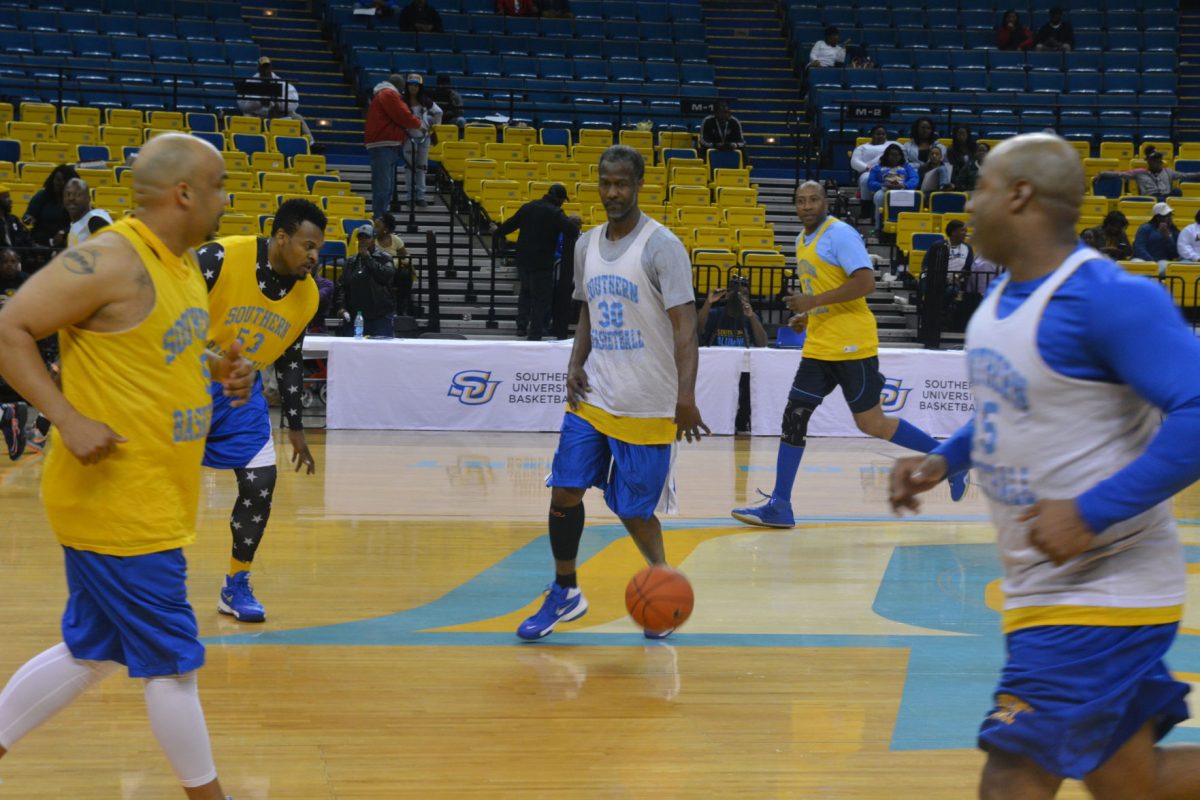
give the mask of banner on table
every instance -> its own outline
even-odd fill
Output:
[[[330,429],[558,431],[566,401],[564,389],[571,342],[507,342],[416,340],[330,340],[327,424]],[[697,400],[702,416],[714,433],[733,434],[740,376],[746,351],[735,348],[702,348],[697,386]]]
[[[973,415],[974,407],[967,379],[964,353],[960,351],[941,351],[898,349],[880,350],[880,367],[886,381],[882,397],[884,412],[904,419],[934,436],[947,437],[962,426]],[[755,349],[750,352],[752,427],[754,435],[779,435],[782,416],[800,358],[800,351]],[[813,436],[861,436],[839,387],[828,396],[811,418],[808,433]]]

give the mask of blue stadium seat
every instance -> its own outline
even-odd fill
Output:
[[[1167,72],[1174,73],[1177,65],[1177,57],[1173,52],[1165,51],[1146,51],[1141,54],[1141,67],[1143,72]]]
[[[530,38],[535,38],[538,34],[539,30],[538,19],[534,17],[506,17],[504,27],[505,33],[510,36],[518,36]]]
[[[948,51],[951,59],[951,66],[955,69],[987,69],[987,51],[981,50],[963,50],[952,50]]]
[[[1062,72],[1064,64],[1063,59],[1063,54],[1056,52],[1029,52],[1026,58],[1028,66],[1031,72],[1034,71],[1040,72],[1045,71]]]
[[[638,17],[642,22],[661,23],[667,23],[670,19],[670,12],[669,5],[664,2],[644,2],[637,4]]]
[[[1155,30],[1146,32],[1143,37],[1145,50],[1150,51],[1164,51],[1175,52],[1179,43],[1178,32],[1174,30]]]
[[[1018,51],[1008,51],[994,50],[989,52],[989,66],[991,70],[1004,70],[1019,71],[1024,72],[1026,65],[1026,53]]]
[[[1101,87],[1101,78],[1100,73],[1096,72],[1078,71],[1068,71],[1067,76],[1068,91],[1072,93],[1079,93],[1093,95],[1099,92]]]
[[[492,55],[495,49],[492,36],[478,35],[456,34],[454,39],[456,48],[459,53],[466,55]]]
[[[37,33],[33,35],[35,49],[40,55],[60,57],[68,59],[75,55],[70,36],[66,34],[56,33]]]
[[[1177,78],[1175,73],[1156,72],[1152,73],[1144,73],[1141,77],[1141,89],[1144,94],[1158,94],[1175,95],[1177,90]]]
[[[612,61],[610,64],[610,75],[613,80],[620,82],[643,82],[646,78],[644,66],[641,62],[623,61]]]
[[[879,67],[904,68],[911,68],[916,50],[908,50],[900,48],[877,49],[874,54],[874,58]],[[850,70],[850,72],[862,72],[866,70]]]
[[[633,22],[638,20],[637,4],[626,0],[607,0],[604,5],[604,14],[606,19],[628,21]]]
[[[1105,53],[1103,60],[1103,71],[1108,72],[1130,72],[1135,73],[1140,71],[1140,53],[1133,51],[1116,51]]]
[[[603,57],[610,59],[635,60],[633,61],[641,60],[637,41],[621,40],[614,40],[610,39],[604,41],[602,46],[603,50]]]
[[[913,54],[913,67],[918,70],[942,70],[951,68],[952,56],[953,51],[945,50],[932,50],[914,49]]]
[[[566,52],[565,56],[569,59],[576,58],[596,58],[598,59],[603,57],[603,44],[602,40],[596,39],[576,39],[563,42]]]
[[[177,39],[176,23],[173,18],[163,17],[140,17],[137,22],[137,29],[140,36],[153,39],[166,39],[173,40]]]
[[[531,40],[524,37],[514,36],[496,36],[491,38],[493,53],[503,56],[528,56]],[[442,52],[453,52],[453,47]]]
[[[498,77],[502,74],[502,62],[500,56],[478,55],[470,55],[467,59],[467,70],[470,75],[490,77],[491,76]]]
[[[90,162],[111,161],[109,147],[102,145],[81,145],[79,148],[79,161],[85,163]]]
[[[1105,49],[1105,35],[1103,31],[1097,30],[1083,30],[1075,29],[1075,35],[1076,43],[1075,52],[1082,51],[1101,51]]]
[[[187,115],[186,119],[187,125],[193,132],[218,132],[218,123],[215,115],[207,113],[192,113]]]
[[[502,72],[509,77],[536,78],[539,76],[538,65],[538,60],[527,56],[522,57],[514,56],[504,56],[502,60]]]
[[[230,63],[236,66],[242,65],[247,66],[256,66],[260,53],[258,46],[253,44],[226,44],[226,54]]]
[[[847,71],[846,80],[847,87],[853,89],[877,89],[879,78],[876,70],[868,69],[856,69]]]
[[[989,91],[1010,91],[1021,92],[1026,90],[1026,76],[1023,71],[1007,70],[993,70],[989,75]]]
[[[443,24],[443,33],[470,33],[470,19],[468,15],[457,13],[447,13],[443,11],[440,14]],[[389,31],[386,33],[390,34],[393,32]]]
[[[681,82],[686,85],[713,86],[715,83],[715,70],[711,65],[683,64],[680,68],[680,74]]]
[[[17,15],[19,28],[26,31],[35,32],[59,32],[58,12],[32,9],[21,9]]]
[[[646,79],[652,83],[658,83],[679,84],[679,73],[678,68],[674,63],[656,62],[647,62],[645,66],[645,71]]]
[[[206,131],[199,131],[193,130],[190,134],[208,142],[219,150],[224,150],[224,137],[221,133]]]
[[[1068,73],[1079,71],[1100,71],[1105,61],[1104,54],[1097,51],[1076,51],[1065,54],[1065,68]]]
[[[1110,28],[1105,35],[1105,48],[1110,54],[1115,51],[1132,51],[1137,52],[1142,49],[1142,34],[1136,30],[1115,30]]]
[[[682,2],[670,2],[672,20],[680,22],[700,23],[702,19],[701,15],[700,4],[693,0]]]
[[[479,14],[471,16],[470,22],[471,26],[471,33],[479,35],[499,36],[504,34],[504,18],[496,16],[493,14]]]
[[[111,40],[109,36],[100,35],[76,34],[72,37],[74,51],[82,57],[112,58]]]
[[[1126,73],[1106,72],[1103,76],[1103,91],[1107,94],[1134,94],[1140,90],[1140,76],[1135,73]]]
[[[540,20],[540,27],[543,36],[561,38],[570,38],[574,37],[573,21],[569,19],[544,18]]]
[[[916,79],[916,88],[923,91],[948,91],[952,88],[951,83],[951,74],[948,70],[938,69],[932,69],[924,70],[919,68],[914,70]]]
[[[894,90],[912,90],[915,86],[915,74],[913,70],[899,69],[881,69],[881,87]]]
[[[953,78],[953,88],[960,91],[977,91],[982,92],[987,90],[987,71],[980,69],[957,69],[952,72]]]
[[[1144,30],[1149,31],[1161,30],[1176,31],[1179,25],[1179,15],[1173,11],[1156,11],[1146,10],[1142,12],[1142,26]]]
[[[967,30],[980,30],[993,31],[996,25],[995,16],[994,12],[988,9],[969,9],[964,7],[959,13],[959,20],[961,27]]]
[[[895,29],[880,27],[868,27],[859,31],[855,37],[857,42],[869,48],[893,48],[897,46],[897,35]]]
[[[97,14],[65,13],[59,16],[59,28],[62,32],[69,33],[94,34],[98,32]]]
[[[1066,85],[1065,75],[1061,72],[1030,72],[1027,79],[1029,91],[1039,93],[1061,93],[1065,91]]]
[[[1140,29],[1141,17],[1140,12],[1132,10],[1110,8],[1106,11],[1105,18],[1105,26],[1109,31],[1124,30],[1136,30]]]
[[[466,61],[463,55],[455,53],[433,53],[428,55],[428,70],[437,75],[463,75],[466,71]]]
[[[600,61],[589,59],[579,59],[574,62],[575,79],[589,81],[606,81],[608,78],[608,63],[601,60]]]
[[[678,42],[690,42],[703,43],[705,40],[705,30],[704,25],[698,22],[673,22],[674,40]]]
[[[570,5],[571,10],[577,20],[602,20],[604,15],[604,4],[598,0],[574,0]]]
[[[224,45],[215,42],[199,41],[191,41],[189,47],[191,59],[194,63],[221,64],[227,63]]]

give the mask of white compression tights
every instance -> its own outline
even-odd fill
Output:
[[[60,643],[30,660],[16,672],[0,694],[0,746],[9,751],[22,738],[68,705],[89,688],[120,668],[118,663],[75,660],[64,643]],[[152,729],[163,751],[184,787],[193,788],[212,782],[217,777],[203,713],[199,699],[195,672],[186,675],[150,678],[145,681],[144,694]]]

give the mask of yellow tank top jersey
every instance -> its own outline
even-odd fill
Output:
[[[212,322],[208,346],[210,350],[223,355],[238,338],[243,342],[242,356],[261,369],[274,363],[300,335],[312,320],[317,310],[319,295],[315,282],[310,276],[298,281],[282,300],[273,300],[264,295],[259,286],[256,271],[260,255],[260,238],[253,236],[233,236],[216,240],[224,249],[224,259],[218,278],[209,295],[209,303]],[[266,259],[266,246],[261,248],[261,259]]]
[[[807,334],[803,350],[803,357],[832,361],[854,360],[872,357],[878,354],[878,337],[876,321],[864,297],[853,301],[816,308],[809,312]],[[818,244],[828,229],[836,220],[829,216],[808,244],[804,243],[803,232],[797,242],[797,268],[801,289],[805,294],[814,295],[837,289],[849,278],[843,267],[823,260],[818,254]]]
[[[94,465],[84,466],[64,447],[57,428],[52,429],[50,446],[43,473],[42,490],[49,521],[61,544],[76,549],[118,556],[133,556],[179,548],[194,541],[200,482],[200,465],[211,417],[208,369],[203,357],[209,322],[205,286],[192,252],[176,258],[142,222],[130,217],[107,228],[97,236],[120,235],[133,245],[156,290],[154,308],[140,324],[119,333],[100,333],[71,327],[59,332],[63,394],[81,414],[103,422],[129,441],[118,446],[115,454]]]

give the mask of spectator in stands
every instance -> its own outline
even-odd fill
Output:
[[[541,16],[551,18],[572,18],[573,16],[569,7],[569,0],[539,0],[539,7]]]
[[[1037,51],[1053,51],[1070,52],[1074,47],[1075,42],[1073,28],[1070,23],[1063,20],[1064,11],[1056,6],[1049,11],[1049,21],[1040,28],[1034,38],[1034,45]]]
[[[1179,259],[1184,261],[1193,262],[1200,261],[1200,211],[1197,211],[1193,223],[1185,227],[1180,233],[1176,242]]]
[[[6,247],[0,250],[0,308],[2,308],[7,299],[13,295],[30,276],[22,271],[20,257],[14,249]]]
[[[377,17],[390,17],[395,13],[396,7],[395,0],[358,0],[357,4],[359,8],[373,8]]]
[[[970,192],[975,190],[980,169],[990,150],[990,146],[985,142],[977,142],[974,149],[974,155],[961,170],[956,170],[951,181],[957,191]]]
[[[938,171],[935,179],[937,188],[950,185],[952,181],[952,168],[945,162],[946,150],[944,145],[937,141],[937,134],[932,120],[927,117],[921,117],[914,122],[910,131],[910,141],[903,146],[904,158],[918,169],[929,161],[931,151],[936,150],[940,151],[940,162],[937,167]]]
[[[428,166],[428,155],[431,144],[430,133],[432,126],[441,124],[443,117],[442,109],[423,88],[423,75],[412,73],[407,76],[403,94],[403,98],[413,114],[421,121],[420,131],[410,131],[408,141],[402,149],[407,168],[405,172],[411,182],[401,196],[419,207],[429,206],[426,200],[426,181]]]
[[[697,316],[697,329],[700,335],[700,345],[706,347],[710,346],[743,348],[768,346],[768,336],[749,300],[749,280],[735,275],[730,277],[727,288],[710,290]],[[742,372],[739,382],[739,397],[734,429],[738,433],[750,432],[751,413],[749,372]],[[713,304],[725,300],[716,314],[712,314]]]
[[[944,160],[943,149],[933,148],[928,151],[928,160],[918,168],[920,190],[926,193],[930,193],[951,188],[950,184],[947,178],[946,167]]]
[[[851,44],[848,39],[843,46],[839,46],[840,31],[836,26],[828,26],[825,31],[824,39],[815,43],[810,53],[809,67],[832,67],[844,63],[846,59],[846,48]]]
[[[459,128],[460,136],[465,126],[464,109],[463,99],[451,85],[451,76],[447,74],[438,74],[436,81],[436,87],[430,91],[430,96],[443,109],[442,124],[454,124]]]
[[[1132,255],[1132,246],[1127,236],[1128,221],[1125,215],[1119,211],[1111,211],[1105,217],[1101,225],[1091,229],[1096,249],[1116,261],[1129,259]]]
[[[906,162],[903,149],[897,144],[891,144],[886,148],[878,163],[871,169],[868,181],[868,189],[872,192],[875,209],[875,228],[881,228],[881,217],[885,192],[895,190],[916,190],[918,183],[918,170],[911,164]]]
[[[1014,10],[1009,10],[1004,13],[1001,24],[996,33],[996,45],[1001,50],[1027,50],[1034,45],[1034,38],[1030,29],[1021,23],[1018,13]]]
[[[264,120],[286,118],[297,120],[300,124],[302,133],[311,145],[314,141],[310,130],[303,116],[298,113],[300,98],[294,85],[281,79],[272,69],[272,63],[269,57],[263,55],[258,62],[258,72],[250,78],[263,83],[272,84],[272,91],[269,95],[247,94],[237,99],[238,107],[242,114],[257,117]],[[280,87],[276,95],[275,87]]]
[[[868,219],[871,215],[871,200],[872,194],[869,190],[868,185],[871,168],[875,166],[888,146],[894,144],[899,145],[891,140],[885,127],[880,124],[871,129],[869,136],[870,141],[857,146],[851,156],[851,168],[858,173],[859,198],[862,202],[862,217]]]
[[[22,222],[32,229],[31,234],[35,244],[52,247],[55,236],[69,229],[70,221],[63,203],[63,189],[68,181],[79,176],[72,165],[59,165],[47,177],[42,188],[32,197]]]
[[[714,107],[714,114],[708,116],[703,120],[700,131],[699,143],[701,150],[735,151],[743,154],[744,164],[744,137],[740,121],[732,116],[727,101],[717,100]]]
[[[334,300],[344,322],[343,332],[352,332],[356,316],[361,312],[364,322],[364,336],[389,337],[394,336],[394,321],[396,310],[393,288],[395,268],[390,257],[376,247],[374,228],[370,225],[363,225],[354,230],[359,250],[356,255],[348,259],[342,270],[341,282]]]
[[[965,321],[960,306],[961,293],[964,287],[964,275],[970,275],[974,262],[974,250],[966,243],[967,231],[965,223],[960,220],[951,220],[945,228],[946,238],[930,247],[925,256],[919,282],[921,301],[921,311],[919,319],[919,339],[927,349],[939,349],[943,330],[960,328]]]
[[[1107,171],[1099,173],[1098,177],[1103,178],[1109,177],[1134,178],[1139,195],[1154,197],[1160,203],[1165,201],[1167,197],[1180,195],[1181,191],[1173,185],[1180,181],[1200,180],[1200,173],[1182,173],[1164,167],[1164,158],[1162,153],[1152,148],[1148,148],[1146,154],[1147,168],[1124,171]]]
[[[327,333],[326,320],[334,310],[333,304],[336,291],[333,281],[325,277],[318,272],[313,272],[312,277],[318,288],[318,306],[308,330],[311,333]]]
[[[1172,208],[1164,201],[1155,204],[1152,210],[1152,218],[1137,229],[1133,246],[1133,260],[1158,262],[1175,260],[1178,256],[1176,243],[1179,233],[1174,224]]]
[[[407,314],[410,308],[414,274],[410,258],[404,242],[396,233],[396,218],[390,213],[384,212],[373,219],[373,226],[376,234],[375,241],[377,250],[389,254],[396,269],[395,284],[398,314]]]
[[[537,16],[539,12],[537,4],[532,0],[495,0],[496,13],[506,16]]]
[[[560,246],[560,235],[572,247],[582,225],[578,216],[567,217],[562,208],[568,196],[565,187],[557,183],[550,186],[545,197],[525,203],[511,216],[499,225],[494,235],[493,250],[498,251],[502,247],[503,237],[514,231],[519,231],[516,247],[516,261],[520,283],[517,317],[517,333],[533,341],[541,340],[544,327],[552,310],[556,253]]]
[[[425,0],[413,0],[401,10],[398,19],[400,30],[411,32],[443,32],[443,25],[439,13]]]
[[[372,100],[368,108],[364,136],[370,162],[372,186],[372,213],[376,215],[388,210],[393,200],[396,184],[396,166],[399,159],[401,146],[406,142],[411,131],[420,132],[422,121],[414,116],[400,95],[405,82],[403,75],[393,74],[388,81],[379,82],[374,88]]]
[[[31,271],[35,262],[34,242],[29,231],[19,218],[13,214],[13,201],[10,189],[7,185],[0,185],[0,247],[11,248],[15,249],[27,271]]]
[[[90,238],[92,234],[113,223],[110,214],[105,210],[92,208],[89,188],[86,182],[78,177],[69,181],[63,189],[63,202],[71,222],[69,229],[60,246],[74,247]]]
[[[960,172],[974,157],[976,144],[968,126],[959,124],[953,128],[950,145],[945,151],[945,162],[951,166],[951,182],[957,185],[957,177]]]

